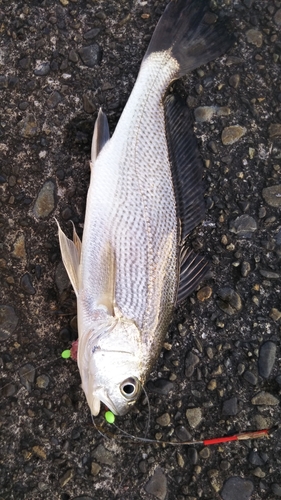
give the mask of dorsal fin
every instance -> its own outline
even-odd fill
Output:
[[[177,301],[179,303],[192,293],[209,270],[208,262],[201,256],[196,254],[188,248],[187,237],[190,232],[201,222],[204,217],[205,209],[203,194],[203,186],[202,179],[203,167],[201,159],[199,155],[197,141],[193,132],[191,119],[189,110],[182,100],[178,95],[168,95],[164,101],[166,133],[167,141],[177,208],[177,213],[180,223],[180,239],[179,243],[181,248],[179,259],[180,272]]]
[[[189,110],[178,95],[169,94],[164,101],[166,134],[170,161],[177,208],[177,213],[181,226],[181,246],[187,235],[201,222],[204,217],[205,209],[202,178],[203,168],[201,159],[199,155],[197,142],[192,129],[192,124]]]
[[[91,160],[90,165],[93,166],[96,159],[101,150],[106,142],[109,140],[110,136],[108,122],[105,112],[104,114],[101,107],[99,110],[98,116],[96,120],[94,130],[92,142],[91,153]]]
[[[184,300],[196,289],[199,284],[209,271],[209,264],[207,260],[201,255],[197,255],[194,251],[187,248],[183,247],[181,252],[180,259],[180,274],[177,299],[177,305]]]

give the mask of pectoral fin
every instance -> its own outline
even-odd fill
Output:
[[[74,242],[67,238],[63,231],[61,229],[59,224],[57,220],[59,240],[62,257],[63,262],[68,275],[76,295],[78,297],[79,289],[79,274],[78,274],[80,258],[81,246],[81,242],[75,230],[73,235],[74,239]]]
[[[103,112],[101,108],[100,109],[95,124],[92,142],[91,153],[91,160],[90,164],[92,168],[97,157],[103,147],[110,137],[108,122],[106,115]]]

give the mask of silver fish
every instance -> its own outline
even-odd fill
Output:
[[[91,159],[91,179],[87,197],[86,212],[82,244],[74,230],[73,241],[69,240],[59,227],[59,236],[62,258],[77,297],[79,342],[78,347],[78,363],[83,387],[92,415],[98,415],[101,401],[116,415],[124,415],[137,400],[149,373],[160,352],[175,305],[193,291],[205,274],[208,267],[204,259],[188,250],[187,235],[204,217],[202,178],[202,167],[187,108],[177,96],[165,94],[170,83],[195,68],[221,55],[230,47],[233,40],[221,23],[211,24],[205,22],[206,0],[174,0],[169,3],[156,28],[142,63],[135,85],[113,135],[110,139],[106,115],[100,109],[94,130]]]

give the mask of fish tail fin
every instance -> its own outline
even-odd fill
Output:
[[[144,58],[155,52],[168,52],[177,62],[179,67],[176,78],[178,78],[200,66],[213,60],[225,53],[234,42],[234,36],[228,32],[226,25],[214,16],[207,16],[208,8],[208,2],[205,0],[171,0],[164,12],[157,25]]]

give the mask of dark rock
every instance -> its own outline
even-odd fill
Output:
[[[154,496],[157,499],[161,500],[165,500],[166,499],[167,491],[167,480],[165,475],[160,467],[158,467],[155,471],[153,475],[150,479],[146,484],[144,488],[147,493]]]
[[[254,489],[254,485],[253,485],[252,481],[245,479],[239,477],[233,476],[226,481],[221,492],[221,496],[223,500],[249,500],[251,496]]]
[[[243,215],[238,217],[233,221],[230,224],[230,231],[236,234],[240,237],[245,238],[250,238],[252,235],[257,229],[257,224],[254,218],[246,214]]]
[[[97,44],[93,44],[88,46],[80,48],[78,52],[84,64],[89,67],[93,67],[100,63],[101,61],[101,57],[102,55],[100,46]]]
[[[276,357],[276,345],[275,343],[271,341],[267,341],[261,346],[259,354],[258,365],[259,374],[264,378],[268,378],[270,375],[274,365]]]
[[[226,314],[231,315],[235,314],[235,313],[240,311],[242,308],[242,304],[241,299],[238,293],[230,287],[228,286],[222,288],[218,291],[218,295],[221,300],[218,301],[218,305]]]
[[[150,391],[156,393],[156,394],[167,395],[174,389],[175,385],[174,383],[168,380],[161,378],[158,379],[154,381],[148,381],[147,386]]]
[[[62,98],[59,92],[58,91],[54,91],[49,97],[47,101],[47,106],[51,109],[55,108],[59,103],[60,101],[61,103]]]
[[[185,427],[180,425],[175,428],[175,434],[178,440],[179,439],[181,441],[187,441],[191,439],[192,437],[190,433]]]
[[[25,118],[20,123],[20,132],[23,137],[27,138],[31,138],[36,136],[39,132],[39,127],[37,122],[34,116],[30,114],[27,114]]]
[[[50,70],[50,63],[48,62],[42,62],[34,71],[34,75],[37,76],[45,76],[49,74]]]
[[[96,107],[92,100],[85,94],[84,93],[82,97],[83,103],[83,107],[85,112],[89,114],[91,114],[95,112],[97,108]]]
[[[43,374],[43,375],[38,376],[36,380],[36,385],[40,388],[46,389],[49,386],[50,380],[48,376]]]
[[[36,292],[32,284],[31,277],[29,273],[25,273],[21,278],[20,283],[22,289],[26,294],[30,295],[34,295]]]
[[[258,466],[262,466],[266,463],[264,461],[257,451],[251,450],[248,457],[248,461],[252,464],[250,465]]]
[[[199,357],[191,351],[187,354],[185,361],[185,373],[186,377],[190,377],[193,375],[195,367],[199,362]]]
[[[277,497],[281,497],[281,485],[277,484],[278,483],[273,483],[271,486],[271,490],[273,494]]]
[[[198,453],[196,449],[197,448],[188,447],[187,450],[187,455],[188,463],[194,465],[196,465],[198,461]]]
[[[248,370],[244,372],[243,377],[247,382],[254,386],[257,385],[258,381],[258,379],[256,375],[250,371],[248,371]]]
[[[92,29],[88,31],[83,35],[86,40],[89,40],[95,38],[100,32],[101,31],[100,28],[92,28]]]
[[[11,334],[13,333],[17,326],[18,322],[18,318],[13,307],[12,306],[4,305],[0,305],[0,341],[8,339]]]
[[[222,414],[225,415],[236,415],[238,412],[239,411],[238,406],[238,402],[237,397],[234,397],[230,399],[223,402]]]
[[[68,55],[70,61],[74,63],[77,63],[79,61],[79,57],[76,51],[72,49],[71,49],[69,53],[69,57]]]

